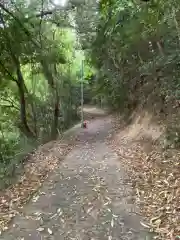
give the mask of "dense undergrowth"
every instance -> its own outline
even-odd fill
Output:
[[[125,1],[101,1],[100,9],[101,13],[97,37],[94,43],[93,56],[99,70],[98,87],[97,92],[104,95],[108,104],[115,109],[126,110],[128,113],[133,111],[137,108],[141,108],[147,110],[159,119],[163,119],[165,124],[167,124],[167,134],[169,131],[172,133],[172,123],[174,133],[169,135],[168,138],[171,138],[174,145],[178,145],[180,140],[179,135],[180,126],[178,121],[179,115],[180,85],[180,81],[179,74],[180,70],[179,65],[179,46],[180,42],[179,37],[179,11],[180,5],[178,1],[151,1],[147,2]]]

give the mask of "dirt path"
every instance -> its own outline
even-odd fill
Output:
[[[140,223],[140,216],[137,209],[133,203],[131,193],[132,189],[127,176],[121,163],[116,155],[105,142],[105,139],[112,127],[110,117],[105,117],[101,119],[92,120],[88,125],[88,129],[83,130],[78,125],[68,132],[78,137],[77,145],[53,173],[48,178],[39,192],[22,210],[22,214],[15,217],[9,230],[2,235],[0,239],[5,240],[40,240],[44,239],[65,240],[75,239],[90,240],[110,240],[112,239],[147,240],[147,233],[142,230]]]

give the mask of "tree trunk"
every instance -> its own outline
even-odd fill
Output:
[[[41,64],[43,72],[44,75],[47,80],[49,85],[53,88],[54,88],[54,81],[53,76],[50,70],[49,71],[49,67],[46,61],[47,60],[41,60]]]
[[[35,137],[33,132],[31,130],[29,126],[28,127],[26,112],[26,105],[25,90],[25,86],[24,81],[20,67],[19,61],[18,63],[16,72],[17,76],[17,83],[19,91],[20,103],[20,117],[22,126],[20,128],[23,133],[28,137],[33,138]]]
[[[58,79],[54,79],[53,75],[48,66],[46,62],[47,61],[41,61],[41,64],[43,72],[44,75],[47,80],[48,84],[50,87],[55,97],[54,108],[54,112],[52,128],[51,133],[51,138],[56,138],[56,137],[58,133],[58,120],[60,112],[59,106],[60,102],[60,100],[58,92],[57,80]],[[56,64],[54,64],[54,72],[55,78],[57,78],[57,71]]]
[[[57,137],[58,131],[58,121],[60,113],[60,107],[59,109],[60,101],[60,100],[58,92],[58,85],[56,84],[56,88],[54,89],[55,95],[54,113],[54,117],[52,129],[52,137],[55,138]],[[54,64],[54,69],[55,77],[57,78],[57,72],[56,64]],[[56,79],[55,78],[56,82],[57,84],[57,79]]]
[[[6,30],[5,32],[4,30],[4,35],[7,41],[7,43],[9,50],[10,55],[14,64],[16,68],[17,79],[14,79],[13,75],[12,77],[11,75],[11,79],[15,80],[19,90],[20,104],[20,112],[21,126],[19,126],[19,127],[24,134],[28,137],[34,137],[34,135],[30,128],[29,127],[27,122],[26,111],[26,106],[25,91],[27,90],[25,85],[23,76],[21,70],[20,63],[19,59],[11,45],[11,38]],[[1,22],[3,25],[5,30],[7,26],[1,13],[0,15]],[[3,8],[5,11],[6,12],[11,15],[13,15],[9,13],[3,6]],[[13,17],[15,16],[11,16]]]
[[[59,98],[60,97],[56,96],[56,100],[54,108],[54,117],[52,129],[52,137],[55,138],[56,138],[56,137],[58,134],[58,120],[60,112],[59,105]]]

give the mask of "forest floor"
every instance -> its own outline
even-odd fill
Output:
[[[79,124],[75,126],[64,134],[63,139],[48,143],[38,149],[29,159],[25,167],[25,172],[18,182],[1,193],[0,198],[0,226],[2,230],[0,239],[5,240],[17,239],[22,240],[58,239],[109,240],[117,239],[148,240],[152,239],[153,235],[149,233],[150,226],[141,215],[151,216],[153,203],[152,195],[149,200],[147,192],[153,192],[155,187],[147,188],[147,174],[149,155],[152,150],[152,146],[151,141],[141,141],[143,124],[134,124],[127,127],[122,121],[109,115],[105,112],[96,108],[88,107],[85,112],[89,119],[87,129],[82,129]],[[153,136],[155,141],[161,134],[161,129],[153,126],[150,128],[146,123],[146,137]],[[157,224],[157,220],[162,219],[159,217],[153,219],[152,224]],[[142,191],[142,184],[144,182],[145,194]],[[144,204],[143,200],[148,203],[150,207]],[[168,239],[172,239],[173,231]],[[176,215],[175,224],[178,221]],[[149,168],[150,173],[153,168]]]
[[[114,119],[113,126],[115,133],[109,138],[109,142],[120,159],[121,163],[126,167],[126,171],[131,178],[131,182],[133,183],[133,189],[136,195],[136,203],[139,207],[143,216],[144,216],[148,223],[144,225],[147,229],[156,233],[155,235],[155,239],[171,240],[176,240],[180,239],[180,151],[173,147],[164,148],[166,123],[163,121],[159,121],[147,112],[137,111],[128,117],[132,120],[126,122],[122,116],[117,116]]]

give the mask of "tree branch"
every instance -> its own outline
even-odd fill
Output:
[[[18,83],[17,79],[14,77],[4,65],[0,59],[0,65],[7,74],[11,79],[13,81],[17,83]]]
[[[39,44],[33,40],[31,34],[27,29],[26,27],[25,29],[25,27],[17,17],[11,12],[1,3],[0,4],[0,8],[9,15],[15,20],[16,20],[16,21],[23,30],[28,37],[30,37],[30,38],[32,42],[36,47],[40,48]]]
[[[0,101],[4,101],[5,103],[9,103],[9,105],[7,104],[4,105],[2,102],[3,105],[0,105],[2,107],[12,107],[19,111],[21,109],[19,107],[15,105],[13,100],[11,99],[6,98],[2,97],[1,96]]]
[[[1,105],[0,103],[0,107],[11,108],[13,108],[19,111],[21,109],[19,108],[12,104],[13,105]]]

